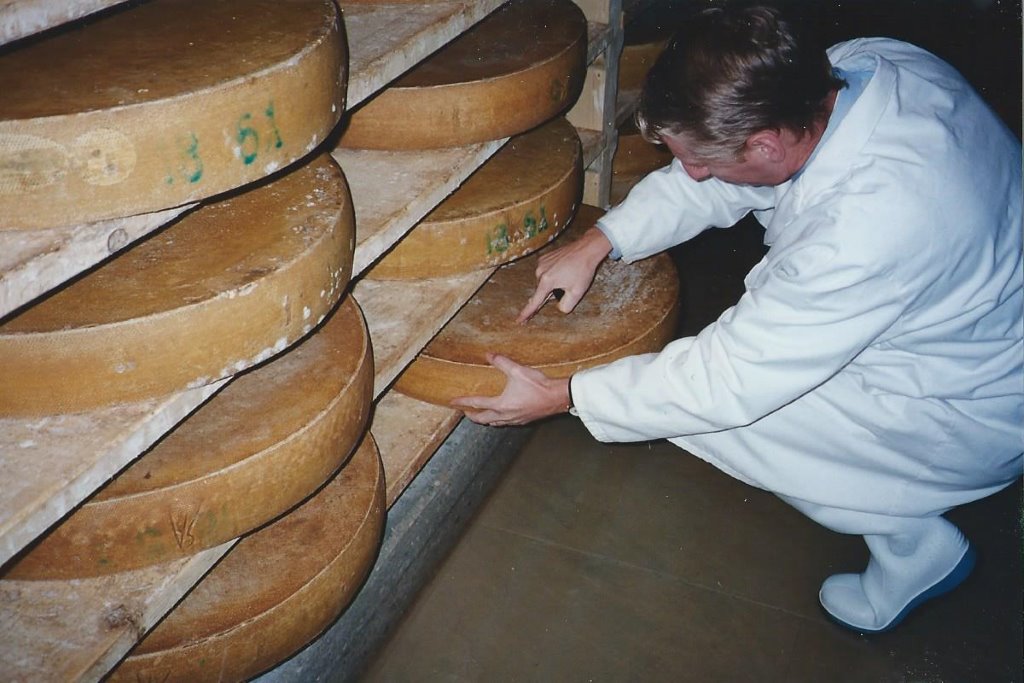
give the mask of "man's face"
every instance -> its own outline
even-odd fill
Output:
[[[732,184],[762,186],[772,186],[784,182],[787,176],[778,165],[772,162],[769,157],[756,148],[747,147],[741,160],[727,162],[702,160],[690,151],[688,143],[682,136],[663,133],[661,138],[665,145],[680,162],[689,176],[698,181],[714,178]]]

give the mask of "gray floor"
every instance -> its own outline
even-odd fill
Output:
[[[837,535],[815,525],[771,495],[743,485],[668,443],[606,445],[595,442],[575,418],[563,417],[542,425],[375,661],[365,681],[915,681],[942,682],[1021,681],[1021,572],[1020,485],[950,514],[979,549],[978,570],[959,590],[920,609],[893,633],[868,639],[842,630],[824,619],[816,599],[819,583],[832,572],[861,570],[867,554],[860,539]],[[738,275],[760,254],[759,230],[748,223],[731,230],[711,232],[675,255],[684,273],[685,333],[706,323],[737,295]]]

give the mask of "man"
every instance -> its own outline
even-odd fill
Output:
[[[695,337],[676,340],[658,354],[635,356],[558,381],[499,356],[491,361],[509,377],[502,396],[457,399],[470,418],[486,424],[520,424],[572,408],[596,438],[605,442],[666,438],[737,478],[775,493],[815,521],[838,532],[863,535],[872,556],[864,573],[829,576],[820,589],[820,603],[837,622],[860,632],[888,631],[920,602],[956,587],[973,568],[974,552],[959,530],[941,516],[949,508],[993,494],[1021,476],[1023,412],[1021,146],[955,70],[927,52],[891,39],[858,39],[822,51],[811,49],[773,9],[709,9],[688,22],[648,75],[637,116],[646,135],[665,144],[676,158],[672,165],[651,174],[579,241],[548,254],[538,263],[538,288],[519,316],[523,323],[559,288],[565,292],[557,306],[569,313],[584,294],[600,262],[609,255],[635,261],[688,239],[711,226],[730,226],[751,210],[766,228],[767,256],[746,276],[743,298]]]

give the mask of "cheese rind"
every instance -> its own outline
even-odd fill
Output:
[[[349,296],[321,329],[282,356],[236,379],[52,530],[6,571],[4,578],[26,580],[79,578],[114,573],[177,559],[217,545],[248,532],[297,504],[330,477],[350,454],[366,429],[373,389],[373,364],[369,336],[356,302]]]
[[[670,258],[663,254],[631,264],[608,261],[601,266],[590,289],[571,314],[565,315],[550,303],[523,326],[514,320],[536,287],[535,274],[537,254],[502,267],[428,345],[397,380],[394,389],[419,400],[446,406],[455,397],[500,394],[507,381],[503,373],[487,363],[488,352],[505,355],[518,363],[541,370],[550,377],[567,377],[579,370],[604,364],[625,356],[659,350],[673,337],[678,311],[678,277]],[[594,207],[582,206],[568,232],[576,234],[593,224],[602,212]],[[547,248],[555,248],[571,235],[565,235]]]
[[[308,154],[330,132],[342,114],[347,80],[345,44],[334,3],[329,0],[155,0],[49,36],[0,57],[0,195],[0,230],[26,230],[61,227],[160,210],[202,199],[262,178]]]
[[[0,413],[10,416],[69,413],[166,395],[233,375],[284,350],[314,327],[339,300],[350,277],[354,242],[354,215],[347,186],[339,166],[326,154],[270,183],[201,208],[0,326]]]
[[[525,131],[557,115],[573,103],[581,91],[585,70],[587,23],[580,9],[569,0],[512,0],[351,113],[339,142],[345,148],[388,150],[427,149],[461,146],[514,135]]]
[[[385,516],[383,472],[379,454],[369,434],[340,473],[312,498],[271,525],[241,540],[238,544],[152,632],[111,673],[109,681],[204,681],[245,680],[281,661],[306,644],[335,619],[353,597],[372,566],[380,542]]]
[[[579,140],[574,128],[563,119],[559,118],[539,128],[512,139],[458,189],[414,227],[366,276],[372,279],[387,280],[424,279],[454,275],[496,266],[533,252],[556,237],[570,220],[580,199],[583,180],[582,155]]]

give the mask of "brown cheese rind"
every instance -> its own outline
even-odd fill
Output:
[[[379,546],[385,518],[384,476],[380,456],[369,434],[341,472],[310,500],[273,524],[243,539],[113,671],[108,681],[159,680],[167,683],[248,679],[282,661],[311,640],[340,614],[370,571]]]
[[[142,400],[200,386],[237,373],[280,352],[313,328],[339,300],[350,277],[354,242],[354,214],[345,178],[328,154],[266,185],[202,208],[0,326],[0,413],[9,416],[67,413]]]
[[[332,475],[356,446],[366,427],[373,390],[373,364],[368,333],[356,302],[349,296],[319,331],[290,351],[234,381],[45,536],[7,571],[3,578],[25,580],[82,578],[119,572],[168,561],[196,553],[247,533],[300,502]]]
[[[38,40],[0,56],[0,225],[0,230],[40,229],[67,226],[161,210],[202,199],[261,178],[309,153],[329,132],[341,117],[347,80],[345,44],[334,3],[329,0],[155,0]]]
[[[460,274],[503,264],[532,252],[553,240],[569,222],[579,201],[582,190],[582,155],[576,130],[563,119],[559,118],[539,128],[512,139],[457,190],[428,215],[367,274],[370,279],[393,280],[422,279]]]
[[[585,71],[587,24],[581,10],[569,0],[512,0],[350,114],[339,143],[343,148],[393,150],[446,148],[493,140],[524,132],[567,109],[579,97]]]
[[[604,262],[589,290],[572,314],[563,314],[552,304],[546,306],[523,326],[514,320],[536,287],[535,274],[537,254],[500,268],[471,301],[442,330],[395,383],[396,391],[433,404],[446,405],[457,396],[501,394],[506,377],[486,361],[487,352],[500,353],[519,363],[540,369],[550,377],[565,377],[582,369],[604,364],[625,356],[659,350],[673,337],[678,311],[678,277],[670,258],[663,254],[636,263]],[[594,207],[582,206],[568,232],[577,233],[593,224],[602,213]],[[569,233],[548,247],[555,249]]]

